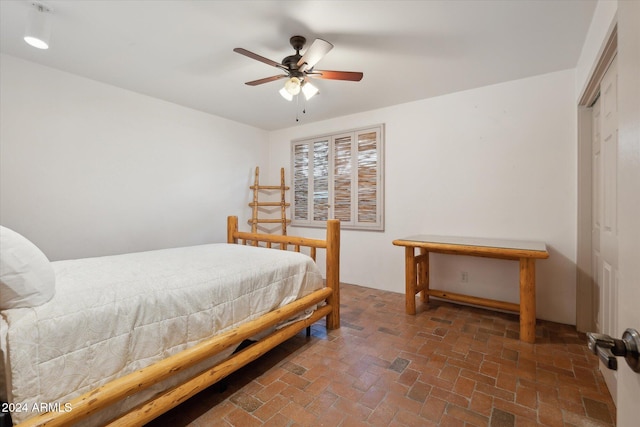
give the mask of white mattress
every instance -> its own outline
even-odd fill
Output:
[[[6,398],[16,406],[29,411],[12,413],[14,422],[29,418],[34,405],[58,403],[62,406],[71,399],[110,380],[132,372],[175,353],[206,338],[259,316],[322,287],[322,275],[311,258],[298,253],[237,245],[215,244],[113,256],[53,262],[56,278],[56,295],[51,301],[39,307],[6,310],[1,313],[6,322],[5,351]],[[137,402],[127,402],[129,407]]]

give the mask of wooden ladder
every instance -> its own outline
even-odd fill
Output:
[[[286,208],[291,205],[285,201],[286,191],[290,189],[285,184],[285,175],[284,168],[281,168],[280,175],[280,185],[271,186],[259,184],[259,167],[256,166],[254,184],[250,188],[253,192],[253,202],[249,203],[249,206],[252,207],[252,217],[248,222],[251,226],[251,233],[257,233],[260,224],[280,224],[282,235],[287,235],[287,225],[292,221],[286,218]],[[280,206],[280,218],[259,218],[260,208],[275,208]],[[261,191],[273,192],[279,190],[280,192],[280,201],[259,201],[259,195]],[[276,229],[271,229],[266,231],[272,232]]]

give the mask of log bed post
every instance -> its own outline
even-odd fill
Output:
[[[236,216],[228,216],[227,219],[227,243],[233,244],[237,244],[238,240],[235,236],[235,234],[238,230],[238,217]]]
[[[326,285],[333,290],[332,294],[326,301],[332,306],[333,310],[326,318],[326,325],[327,329],[335,329],[340,327],[340,284],[339,280],[340,238],[340,224],[339,220],[332,219],[327,221],[326,242],[327,242],[326,255]]]

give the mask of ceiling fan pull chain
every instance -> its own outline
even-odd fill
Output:
[[[299,108],[299,104],[300,96],[297,96],[296,99],[296,122],[299,122],[299,113],[300,109]],[[302,114],[306,114],[306,99],[303,99],[303,103],[304,102],[302,110]]]

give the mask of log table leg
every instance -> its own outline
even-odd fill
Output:
[[[419,277],[418,280],[418,285],[421,290],[420,292],[421,300],[424,304],[429,302],[429,297],[428,293],[429,289],[429,252],[424,248],[420,248],[420,260],[418,270]]]
[[[415,298],[417,286],[417,279],[414,246],[407,246],[405,249],[405,263],[406,287],[405,291],[406,297],[406,313],[412,315],[416,314],[416,305]]]
[[[520,340],[530,343],[535,343],[536,325],[536,307],[535,284],[535,259],[531,258],[520,258]]]

